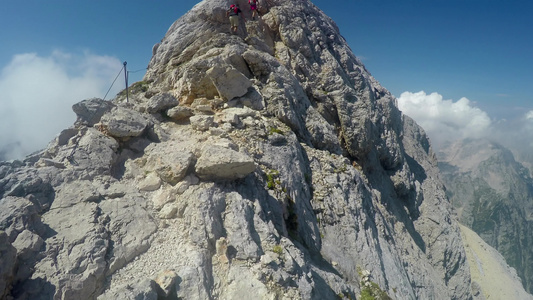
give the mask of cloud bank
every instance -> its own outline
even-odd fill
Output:
[[[95,97],[103,98],[123,65],[117,58],[106,56],[95,55],[88,52],[77,54],[56,51],[47,57],[40,56],[34,53],[28,53],[16,55],[12,58],[11,62],[0,71],[0,159],[19,159],[33,152],[43,148],[63,129],[70,127],[77,118],[70,108],[73,104],[85,99]],[[108,100],[124,87],[124,83],[117,82],[108,95]]]
[[[510,148],[520,152],[528,153],[531,158],[533,164],[533,156],[531,156],[531,151],[533,147],[533,110],[531,110],[526,112],[519,118],[512,120],[502,120],[497,123],[497,130],[494,131],[493,136],[496,136],[498,141]]]
[[[467,138],[478,138],[487,137],[491,131],[492,123],[487,113],[476,107],[466,98],[462,98],[455,102],[451,100],[444,100],[440,94],[436,93],[427,94],[423,91],[415,93],[409,92],[402,93],[398,100],[398,106],[401,111],[412,118],[425,130],[429,137],[433,146],[437,149],[447,142]]]
[[[512,119],[491,120],[486,112],[476,107],[467,98],[462,98],[455,102],[451,100],[444,100],[440,94],[436,93],[427,94],[422,91],[417,93],[405,92],[398,98],[398,106],[401,111],[415,120],[426,132],[434,149],[438,151],[448,143],[467,138],[484,138],[501,144],[511,150],[519,160],[528,162],[533,172],[533,157],[532,153],[533,147],[533,110],[526,111],[519,117]]]

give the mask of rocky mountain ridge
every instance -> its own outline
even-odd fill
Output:
[[[334,22],[308,1],[269,1],[262,7],[260,20],[247,22],[237,34],[231,34],[225,14],[229,1],[204,0],[172,25],[163,40],[153,48],[153,56],[144,80],[131,86],[129,102],[122,95],[110,102],[91,98],[72,106],[78,118],[74,126],[63,131],[46,149],[21,161],[0,163],[0,237],[1,253],[0,294],[7,298],[26,299],[366,299],[484,299],[471,285],[470,270],[458,227],[438,173],[436,158],[422,129],[397,109],[394,97],[373,78],[348,47]],[[245,8],[245,0],[236,1]]]

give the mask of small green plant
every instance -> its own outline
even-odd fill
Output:
[[[130,89],[131,89],[133,93],[141,92],[145,92],[147,91],[149,87],[149,83],[145,81],[140,81],[131,85]]]
[[[267,179],[267,185],[268,189],[273,190],[276,186],[276,184],[280,184],[279,180],[277,178],[279,175],[279,171],[275,170],[270,170],[266,173]]]
[[[370,280],[369,285],[364,285],[363,289],[361,291],[360,299],[363,300],[392,300],[385,291],[381,290],[381,289],[377,283],[371,281]]]
[[[346,291],[343,291],[337,294],[337,299],[344,299],[353,300],[353,299],[350,294],[350,293]]]
[[[347,171],[347,165],[345,164],[344,163],[341,167],[334,169],[334,172],[337,173],[342,173]]]
[[[362,300],[376,300],[376,298],[372,295],[371,291],[370,291],[366,288],[365,288],[361,291],[360,298]]]
[[[380,288],[378,284],[368,279],[369,273],[365,275],[363,269],[359,266],[357,266],[357,270],[358,274],[362,279],[360,282],[361,289],[360,298],[358,299],[365,300],[392,300],[388,294]]]
[[[283,253],[283,250],[281,246],[282,245],[275,245],[273,248],[273,252],[279,255],[280,257]]]
[[[270,127],[269,130],[269,135],[271,135],[275,133],[282,134],[284,134],[282,133],[284,132],[279,129],[274,127]]]
[[[131,94],[135,94],[148,91],[149,86],[149,82],[144,81],[134,82],[131,86],[128,87],[128,92],[131,96]],[[117,95],[120,96],[126,96],[126,89],[124,89]]]

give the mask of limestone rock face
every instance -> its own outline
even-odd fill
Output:
[[[266,1],[260,20],[247,22],[237,34],[230,34],[224,1],[204,0],[173,24],[155,51],[143,82],[146,88],[133,90],[127,102],[120,95],[108,105],[101,101],[82,102],[75,110],[80,118],[73,127],[62,132],[47,148],[21,162],[0,163],[0,230],[5,231],[9,242],[22,251],[17,256],[17,268],[0,278],[13,278],[5,290],[10,297],[25,299],[355,299],[368,294],[393,299],[472,299],[470,272],[457,223],[439,176],[436,160],[423,130],[397,109],[394,97],[373,78],[348,47],[333,21],[307,0]],[[243,8],[248,6],[246,0],[236,0]]]

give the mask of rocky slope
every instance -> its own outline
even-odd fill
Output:
[[[505,258],[508,264],[516,269],[526,289],[531,292],[533,287],[533,237],[531,233],[533,229],[533,181],[525,167],[514,159],[511,151],[498,144],[485,140],[464,140],[455,143],[439,152],[439,163],[450,199],[458,212],[460,222],[472,229],[490,245],[497,249]]]
[[[439,176],[436,159],[421,128],[398,110],[394,98],[368,72],[350,50],[334,23],[309,1],[272,1],[261,9],[261,20],[248,22],[232,35],[225,15],[226,1],[204,0],[173,24],[160,44],[156,44],[145,80],[131,86],[128,103],[123,95],[110,102],[94,99],[85,100],[72,107],[78,118],[73,127],[65,130],[43,151],[22,161],[0,163],[0,223],[1,255],[0,294],[18,299],[370,299],[472,299],[470,273],[458,226]],[[244,9],[247,2],[237,1]]]
[[[475,232],[464,226],[460,225],[462,235],[470,267],[472,278],[472,286],[479,285],[479,293],[486,299],[511,299],[532,300],[533,296],[525,291],[523,287],[522,282],[516,273],[515,269],[508,266],[503,256],[495,249],[482,240]]]

